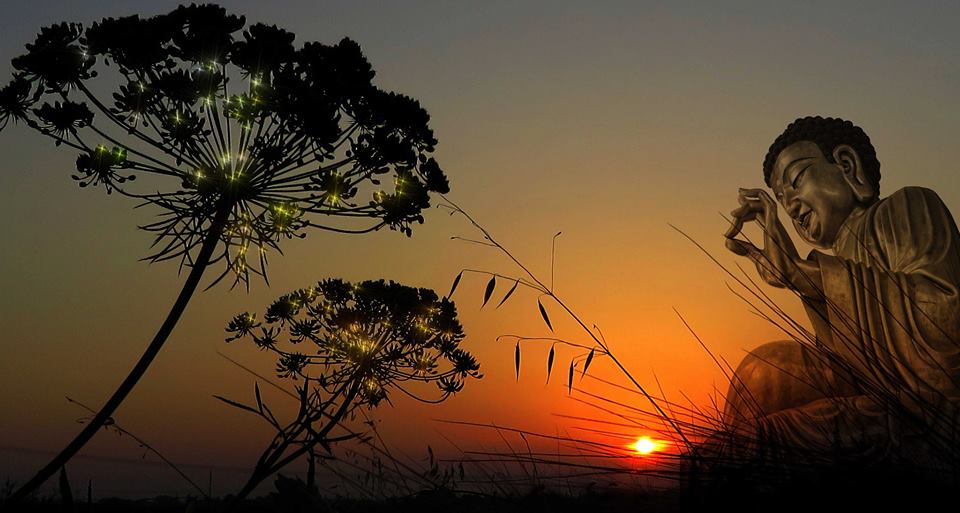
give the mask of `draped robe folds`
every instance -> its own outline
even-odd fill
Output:
[[[858,458],[871,461],[887,458],[927,465],[932,454],[942,456],[959,445],[960,365],[960,238],[954,219],[935,192],[921,187],[906,187],[847,218],[833,246],[834,256],[814,250],[809,257],[819,262],[823,296],[803,301],[816,335],[814,343],[774,342],[744,359],[732,384],[724,417],[729,426],[782,448],[794,448],[807,454]]]

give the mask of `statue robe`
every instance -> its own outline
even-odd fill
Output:
[[[922,460],[960,441],[957,413],[960,395],[960,234],[950,212],[933,190],[908,186],[850,216],[842,227],[833,248],[834,256],[815,251],[809,256],[819,262],[822,281],[822,298],[805,300],[805,307],[816,332],[816,344],[803,346],[795,341],[768,344],[764,350],[744,360],[731,387],[725,418],[734,428],[744,427],[765,441],[815,455],[840,455],[858,458],[898,458],[909,453]],[[752,405],[763,405],[761,413],[747,414]]]

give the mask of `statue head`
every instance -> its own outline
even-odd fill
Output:
[[[792,220],[798,234],[811,245],[822,248],[831,247],[845,221],[855,211],[873,203],[879,198],[880,164],[869,138],[861,128],[846,120],[816,116],[800,118],[789,125],[770,147],[763,164],[764,179]]]

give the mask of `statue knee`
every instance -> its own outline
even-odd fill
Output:
[[[796,341],[789,340],[766,343],[751,351],[740,363],[731,381],[726,399],[724,419],[728,424],[734,424],[785,409],[802,405],[824,397],[825,393],[819,388],[810,356],[804,346]]]

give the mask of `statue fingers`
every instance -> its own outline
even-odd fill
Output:
[[[733,238],[728,238],[725,242],[727,249],[740,256],[747,256],[753,258],[752,254],[760,251],[754,245],[748,242]]]
[[[730,222],[730,226],[723,235],[728,239],[733,239],[742,229],[743,225],[743,221],[737,218],[735,218]]]
[[[768,215],[768,210],[762,201],[745,197],[741,198],[741,207],[737,210],[744,212],[741,217],[743,217],[744,221],[753,220],[757,221],[761,228],[765,226]]]
[[[762,212],[766,210],[765,206],[759,199],[741,195],[738,199],[738,203],[742,206],[737,210],[742,209],[745,211]]]
[[[748,192],[752,189],[744,189],[742,188],[738,190],[738,201],[741,205],[745,205],[751,200],[755,198]]]
[[[739,197],[748,200],[758,200],[763,201],[765,195],[769,200],[770,196],[764,189],[754,188],[741,188],[737,191],[739,192]]]
[[[736,236],[742,229],[744,223],[755,219],[756,213],[748,206],[742,206],[730,212],[732,217],[731,226],[725,233],[725,237],[732,238]]]
[[[757,212],[755,205],[749,204],[744,204],[739,207],[731,211],[729,214],[735,218],[745,218],[755,216]]]
[[[777,203],[766,190],[760,189],[740,189],[739,202],[743,205],[750,205],[755,211],[763,212],[764,216],[763,220],[772,227],[777,215]]]
[[[776,212],[777,208],[777,203],[769,193],[766,190],[760,189],[755,190],[758,191],[756,195],[758,199],[762,202],[768,212]]]
[[[754,189],[741,189],[741,207],[731,212],[734,218],[731,228],[727,232],[727,239],[725,243],[727,249],[736,254],[750,258],[753,262],[762,280],[772,286],[782,288],[787,286],[785,274],[781,268],[784,255],[784,249],[781,245],[780,234],[766,228],[768,226],[776,228],[776,210],[768,209],[769,203],[765,200],[758,199],[760,194],[766,195],[768,200],[773,201],[765,191]],[[742,224],[750,220],[756,220],[764,230],[764,247],[763,251],[752,243],[733,237],[742,229]],[[751,193],[758,194],[751,198]],[[774,220],[771,223],[771,213]],[[767,254],[767,249],[773,253]]]

